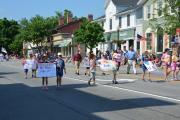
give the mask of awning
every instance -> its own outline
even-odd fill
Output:
[[[71,41],[72,40],[65,40],[61,41],[61,43],[59,45],[59,47],[65,47],[69,45]]]

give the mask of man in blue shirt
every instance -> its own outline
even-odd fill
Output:
[[[136,73],[136,67],[135,69],[137,55],[133,48],[133,46],[131,46],[129,51],[127,52],[125,56],[128,60],[127,73],[128,74],[129,74],[131,66],[133,66],[133,70],[135,75]]]

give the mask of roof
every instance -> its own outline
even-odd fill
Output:
[[[103,15],[93,20],[93,21],[102,20],[100,19],[105,19],[105,15]]]
[[[111,1],[117,6],[127,6],[131,7],[136,6],[139,1],[140,1],[142,0],[105,0],[105,8],[109,5],[110,1]]]

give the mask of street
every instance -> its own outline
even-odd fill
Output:
[[[62,86],[59,88],[56,87],[56,78],[49,78],[49,90],[42,90],[41,85],[41,79],[37,78],[31,79],[31,72],[29,72],[28,79],[24,78],[23,68],[20,62],[14,61],[9,61],[7,62],[0,62],[0,120],[180,120],[180,93],[179,95],[180,88],[180,81],[164,82],[162,79],[163,77],[160,71],[154,73],[154,76],[152,76],[152,82],[143,82],[141,79],[140,69],[138,72],[138,75],[128,74],[130,75],[125,74],[125,69],[121,68],[120,73],[118,73],[119,84],[112,84],[112,74],[108,72],[106,76],[102,75],[100,71],[97,72],[97,84],[94,86],[88,86],[87,82],[89,77],[84,75],[84,68],[81,69],[79,76],[74,73],[74,69],[72,65],[66,65],[67,73],[64,77],[62,82]]]

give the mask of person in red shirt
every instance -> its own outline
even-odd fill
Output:
[[[76,67],[75,70],[75,74],[78,74],[79,75],[80,64],[82,60],[82,55],[81,57],[80,51],[77,51],[77,54],[74,55],[73,60]]]

